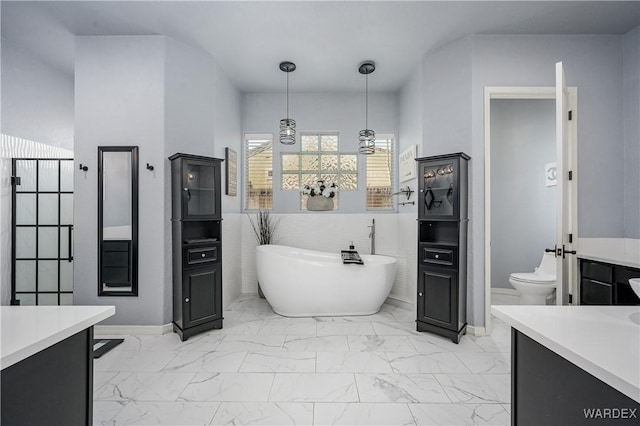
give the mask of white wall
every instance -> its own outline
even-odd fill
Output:
[[[468,316],[470,325],[482,326],[484,318],[484,86],[554,86],[555,61],[564,61],[568,85],[578,87],[578,133],[579,231],[582,236],[623,237],[623,212],[610,207],[623,204],[623,173],[620,165],[623,161],[622,122],[622,36],[514,36],[472,36],[425,54],[423,61],[423,90],[424,115],[423,155],[462,151],[470,155],[470,205],[468,277]],[[607,180],[602,179],[601,170],[610,170]]]
[[[2,112],[1,121],[2,133],[24,139],[38,142],[73,151],[74,118],[73,85],[73,77],[65,74],[35,59],[32,55],[3,38],[1,46],[2,64],[1,74],[2,94]]]
[[[298,137],[295,145],[288,146],[278,143],[279,121],[284,118],[286,100],[284,94],[264,93],[245,94],[242,103],[244,133],[270,133],[274,135],[273,175],[274,189],[274,213],[300,213],[300,193],[296,191],[280,191],[280,152],[300,152],[300,134],[306,132],[339,132],[339,151],[345,153],[357,153],[358,133],[365,126],[365,93],[290,93],[290,117],[296,120]],[[388,133],[397,135],[398,125],[398,98],[396,93],[369,93],[369,127],[381,134]],[[339,210],[330,214],[343,213],[358,213],[366,211],[365,171],[365,156],[359,156],[358,191],[340,191]]]
[[[160,36],[80,36],[76,40],[75,91],[76,115],[76,136],[75,147],[76,161],[88,165],[88,173],[76,170],[74,214],[75,220],[74,304],[98,305],[111,304],[116,305],[116,315],[105,322],[113,324],[160,325],[168,322],[165,301],[168,295],[168,279],[165,269],[157,266],[166,264],[164,246],[171,241],[166,235],[165,196],[164,106],[165,100],[165,38]],[[97,147],[105,145],[139,146],[140,177],[139,184],[139,260],[138,297],[97,297],[97,201],[95,196],[97,187]],[[145,169],[146,163],[154,164],[155,168],[153,174]]]
[[[73,78],[35,59],[32,55],[3,38],[0,45],[0,65],[1,85],[0,100],[2,144],[0,152],[0,242],[0,304],[5,305],[9,303],[11,278],[11,188],[9,180],[11,173],[11,158],[17,157],[46,158],[73,158],[73,126],[74,116],[73,93]]]
[[[240,94],[219,70],[213,59],[205,52],[162,36],[99,36],[95,37],[79,37],[76,44],[76,102],[78,111],[76,123],[76,158],[91,167],[82,180],[76,179],[76,253],[81,253],[76,265],[74,302],[78,304],[115,304],[117,314],[106,323],[117,324],[156,325],[169,323],[172,319],[172,286],[170,165],[167,158],[177,152],[219,157],[220,147],[215,139],[229,138],[230,146],[239,147],[241,138],[239,109]],[[97,297],[97,245],[95,227],[97,214],[95,198],[97,148],[101,145],[138,145],[140,150],[139,217],[139,297]],[[237,266],[224,263],[224,302],[225,306],[240,293],[241,286]],[[229,246],[225,241],[225,256],[232,260],[240,249],[233,244],[233,237],[240,225],[230,221],[222,226],[230,241]],[[154,166],[153,172],[146,169],[146,162]],[[229,201],[232,197],[223,196],[223,206]],[[225,104],[231,108],[222,112]]]
[[[640,111],[640,26],[636,28],[625,35],[624,40],[623,55],[624,129],[624,233],[624,237],[640,239]]]
[[[509,282],[509,275],[514,272],[532,272],[539,264],[545,248],[554,247],[556,224],[555,212],[556,200],[556,186],[545,186],[544,164],[556,161],[555,142],[555,100],[493,99],[491,106],[491,288],[513,288]]]

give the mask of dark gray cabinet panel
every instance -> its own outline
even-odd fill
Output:
[[[640,270],[633,268],[585,259],[580,259],[580,305],[640,305],[640,300],[631,288],[628,281],[632,278],[636,278],[640,277]]]
[[[467,209],[467,173],[469,157],[463,153],[417,159],[419,172],[418,229],[418,265],[417,330],[436,333],[450,338],[453,342],[458,343],[461,336],[466,333],[467,243],[468,214]]]
[[[176,154],[169,158],[172,162],[172,191],[173,283],[173,317],[174,331],[180,335],[182,340],[202,331],[222,328],[222,250],[220,188],[220,179],[221,159],[183,154]]]

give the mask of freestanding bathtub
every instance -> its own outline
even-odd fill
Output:
[[[275,312],[281,315],[291,317],[369,315],[377,313],[391,291],[395,279],[396,259],[388,256],[374,255],[361,255],[364,265],[343,264],[340,253],[329,253],[278,245],[262,245],[257,247],[257,276],[263,293]]]

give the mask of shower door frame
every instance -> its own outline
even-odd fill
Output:
[[[21,294],[34,294],[34,306],[39,306],[39,294],[56,294],[59,307],[62,293],[73,295],[73,289],[69,291],[61,289],[61,273],[60,262],[66,260],[73,263],[73,223],[62,225],[61,220],[61,194],[68,194],[74,195],[74,191],[61,191],[61,165],[63,161],[75,162],[73,158],[12,158],[11,184],[12,188],[11,208],[12,212],[11,237],[11,256],[12,260],[11,275],[11,305],[20,305],[20,300],[16,297]],[[22,258],[16,259],[16,231],[18,227],[35,227],[35,258]],[[57,291],[39,291],[38,283],[39,279],[38,260],[57,261]],[[35,195],[35,224],[17,224],[16,209],[16,193]],[[57,258],[40,258],[39,249],[39,227],[58,228]],[[57,224],[39,224],[39,194],[58,194]],[[39,167],[40,161],[58,161],[57,176],[58,180],[57,191],[39,191]],[[35,262],[34,291],[17,291],[16,260],[27,260]],[[36,186],[34,191],[17,191],[20,178],[17,174],[17,161],[36,161],[35,180]],[[61,257],[61,242],[62,228],[68,228],[68,250],[67,257]]]

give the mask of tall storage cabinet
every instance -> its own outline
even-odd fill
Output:
[[[467,247],[468,209],[468,161],[470,157],[463,153],[418,158],[419,199],[418,204],[418,236],[417,331],[426,331],[449,337],[454,343],[458,343],[462,335],[466,333]]]
[[[221,159],[177,153],[171,157],[172,201],[173,308],[173,328],[183,341],[194,334],[205,330],[222,328],[222,305],[221,220]]]

